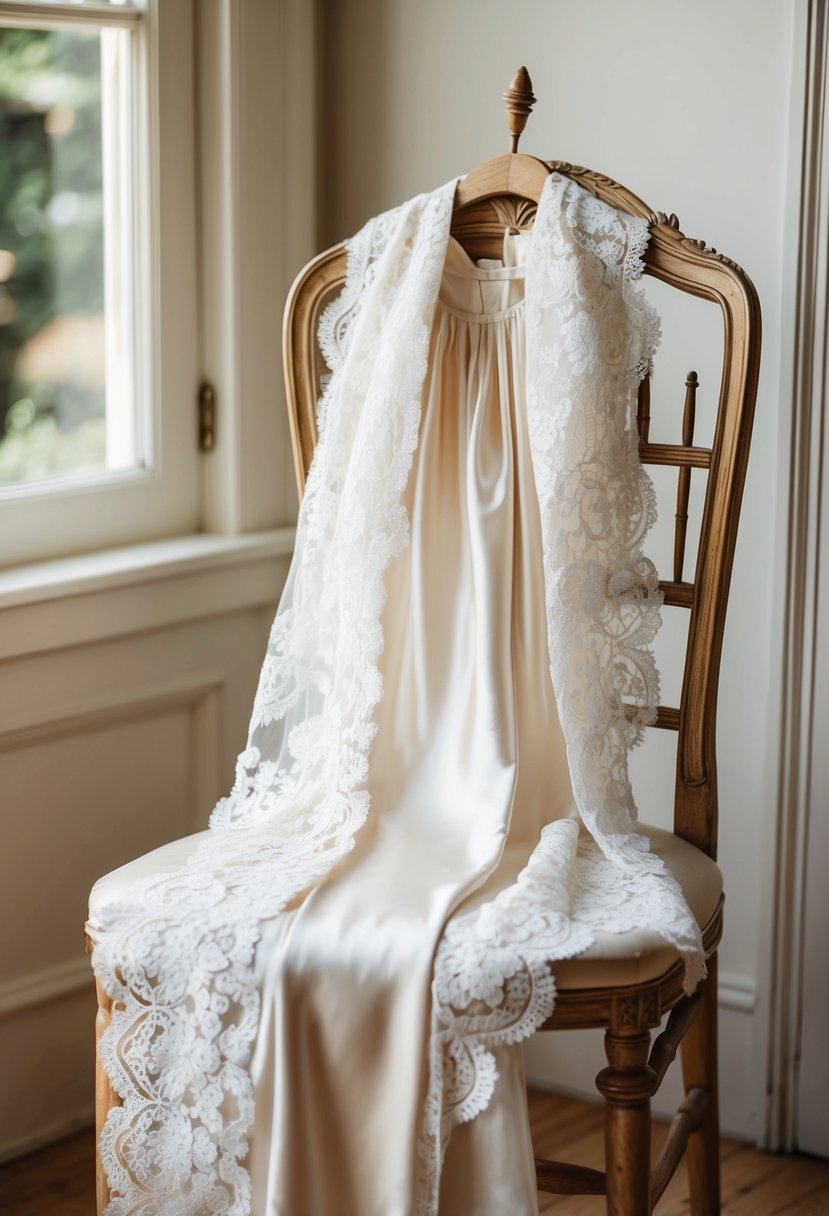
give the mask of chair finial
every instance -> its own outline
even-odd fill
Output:
[[[517,153],[519,139],[525,128],[528,117],[537,99],[533,93],[531,80],[526,67],[522,66],[517,71],[510,85],[503,95],[507,113],[507,122],[511,137],[510,153]]]

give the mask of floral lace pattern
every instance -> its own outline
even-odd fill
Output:
[[[295,555],[271,634],[234,790],[213,811],[210,834],[185,868],[143,880],[96,915],[93,967],[114,1002],[113,1021],[100,1042],[101,1058],[122,1105],[109,1113],[99,1146],[113,1195],[106,1216],[250,1216],[251,1189],[245,1163],[254,1104],[249,1062],[258,1027],[260,998],[253,962],[261,924],[314,885],[348,852],[370,809],[365,784],[381,686],[383,571],[407,543],[408,521],[401,499],[415,450],[432,315],[445,257],[455,182],[370,222],[350,243],[346,286],[322,317],[319,341],[332,373],[318,408],[320,436],[300,515]],[[639,463],[631,399],[655,344],[655,322],[635,288],[648,227],[599,203],[576,185],[553,174],[539,206],[527,283],[528,414],[543,531],[550,663],[579,811],[598,846],[580,841],[575,821],[549,824],[518,881],[486,905],[450,919],[436,955],[428,1098],[419,1148],[419,1212],[435,1212],[442,1154],[453,1126],[485,1110],[497,1083],[492,1047],[518,1043],[548,1018],[556,995],[549,962],[585,950],[598,929],[653,925],[690,958],[689,983],[701,966],[699,934],[675,885],[632,828],[635,814],[627,772],[627,750],[653,715],[659,691],[649,645],[659,621],[656,574],[640,548],[653,516],[653,496]]]
[[[553,173],[546,183],[534,225],[526,284],[528,422],[542,524],[550,667],[578,811],[591,836],[579,844],[577,824],[565,820],[547,826],[523,873],[491,902],[450,920],[436,955],[428,1093],[419,1142],[418,1216],[436,1216],[442,1160],[453,1128],[477,1116],[489,1105],[498,1079],[493,1049],[513,1045],[534,1033],[552,1015],[556,990],[549,963],[579,954],[594,942],[596,930],[618,933],[649,926],[686,956],[686,985],[691,991],[705,972],[700,933],[675,880],[633,827],[636,815],[626,756],[659,705],[659,681],[649,644],[659,627],[662,598],[655,569],[643,553],[642,543],[655,517],[655,495],[639,460],[635,404],[638,381],[649,371],[659,336],[658,317],[634,283],[641,276],[649,235],[648,224],[619,213],[567,179]]]
[[[407,541],[407,516],[400,502],[417,438],[420,389],[425,376],[431,312],[442,269],[455,182],[373,221],[355,240],[348,291],[325,315],[328,355],[335,365],[325,394],[331,408],[321,434],[300,517],[294,560],[273,628],[253,711],[248,746],[238,759],[235,789],[214,809],[211,833],[183,869],[140,881],[124,899],[104,905],[93,924],[93,968],[114,1002],[113,1018],[100,1043],[101,1059],[122,1105],[109,1112],[99,1150],[113,1194],[106,1216],[250,1215],[251,1185],[244,1163],[255,1106],[248,1065],[258,1026],[260,997],[252,960],[261,924],[314,884],[350,849],[368,812],[367,757],[374,733],[373,710],[383,691],[376,662],[382,646],[383,570]],[[353,303],[388,255],[382,300],[369,298],[355,319]],[[377,358],[373,340],[380,329],[403,336],[408,356],[403,375],[391,340]],[[359,452],[358,469],[345,476],[354,452]]]

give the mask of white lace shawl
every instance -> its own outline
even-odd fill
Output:
[[[320,322],[320,343],[332,375],[319,406],[320,437],[300,514],[294,560],[275,619],[234,790],[213,812],[210,835],[182,870],[142,880],[96,915],[93,967],[116,1006],[100,1045],[102,1060],[122,1105],[109,1113],[99,1147],[114,1197],[106,1216],[193,1216],[208,1211],[250,1216],[250,1181],[244,1164],[254,1105],[249,1063],[258,1025],[259,995],[252,961],[261,923],[316,884],[347,851],[370,810],[365,785],[381,683],[378,669],[385,568],[407,542],[408,521],[401,500],[415,449],[433,313],[444,265],[455,181],[370,221],[348,244],[347,285]],[[526,281],[527,391],[530,435],[542,522],[550,663],[578,810],[601,851],[584,850],[574,821],[549,825],[516,884],[478,910],[450,920],[436,957],[428,1098],[421,1129],[418,1211],[435,1213],[442,1155],[452,1127],[485,1109],[497,1083],[491,1048],[520,1041],[552,1012],[555,990],[548,962],[583,951],[599,928],[653,927],[686,956],[691,987],[703,968],[699,932],[675,884],[632,827],[636,815],[627,773],[627,751],[658,702],[657,676],[648,645],[657,627],[660,600],[655,571],[641,551],[653,514],[652,488],[639,464],[633,399],[656,339],[656,321],[633,283],[641,273],[648,226],[596,200],[570,180],[553,173],[546,184],[536,218]],[[577,875],[578,896],[562,875]]]

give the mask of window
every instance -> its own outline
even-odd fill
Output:
[[[127,30],[53,30],[0,28],[0,485],[35,481],[104,469],[131,468],[141,461],[135,412],[135,334],[131,331],[133,280],[128,258],[132,185],[121,116],[132,111]]]
[[[192,10],[191,3],[134,2],[10,3],[0,0],[0,565],[194,530],[198,524],[198,467],[194,420],[197,376]]]

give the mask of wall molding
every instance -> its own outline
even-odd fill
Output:
[[[226,677],[218,672],[193,673],[134,692],[97,697],[61,713],[44,713],[14,724],[0,725],[0,752],[41,744],[55,739],[155,717],[179,709],[190,709],[192,733],[191,748],[191,797],[186,818],[187,829],[195,832],[204,826],[204,815],[222,795],[221,754],[221,733]]]
[[[125,730],[124,746],[142,742],[145,724],[155,721],[176,726],[174,767],[181,778],[181,794],[174,807],[175,823],[156,820],[155,837],[133,851],[137,855],[163,843],[165,836],[183,836],[204,827],[206,815],[226,790],[228,758],[228,718],[234,733],[242,729],[240,676],[236,654],[206,653],[204,659],[216,667],[189,667],[198,657],[192,645],[183,647],[180,662],[176,633],[152,648],[146,667],[138,669],[141,687],[133,680],[117,682],[117,672],[96,685],[96,666],[112,664],[105,647],[89,646],[89,681],[76,682],[77,672],[86,670],[87,654],[76,656],[62,685],[38,700],[27,698],[25,711],[13,697],[15,682],[40,679],[41,661],[22,659],[11,676],[0,725],[0,758],[16,758],[28,750],[37,764],[49,763],[49,747],[57,741],[89,738],[106,748],[106,729]],[[0,984],[0,1043],[6,1100],[0,1103],[0,1159],[13,1159],[91,1122],[93,1024],[95,1005],[93,977],[89,960],[82,953],[82,912],[77,925],[77,954],[69,943],[70,958],[38,965],[55,954],[49,938],[49,918],[65,915],[61,904],[42,916],[42,928],[24,933],[23,944],[8,953]],[[48,1090],[51,1069],[49,1052],[40,1058],[35,1042],[61,1043],[60,1085],[44,1108],[42,1094]],[[245,664],[251,646],[259,659],[260,609],[254,609],[255,628],[248,613],[239,615],[245,638]],[[65,831],[76,837],[90,828],[67,819]],[[186,586],[190,579],[170,579],[157,585]],[[7,892],[8,916],[14,908],[14,885]],[[40,831],[34,819],[26,829],[30,840]],[[57,616],[59,610],[51,600],[43,606]],[[61,797],[60,774],[55,771],[56,794]],[[142,596],[131,584],[124,593]],[[75,806],[85,793],[74,789]]]
[[[773,876],[767,937],[772,943],[768,974],[769,1005],[763,1080],[765,1112],[760,1146],[774,1150],[796,1148],[800,1038],[803,1013],[805,902],[810,820],[814,798],[811,782],[814,748],[814,716],[821,539],[821,504],[824,492],[823,443],[827,422],[825,397],[829,363],[829,274],[827,240],[829,213],[829,14],[826,0],[800,0],[794,10],[790,185],[786,219],[796,252],[788,264],[785,283],[791,321],[782,338],[792,353],[781,384],[782,399],[780,502],[790,502],[783,547],[786,563],[779,626],[783,636],[780,701],[778,812],[769,851],[768,869]]]
[[[196,535],[0,572],[0,661],[82,645],[97,645],[113,638],[140,634],[251,607],[268,606],[274,612],[295,540],[293,527],[234,538]]]
[[[754,1014],[757,1007],[757,983],[754,977],[721,971],[719,978],[718,991],[718,1005],[720,1009],[740,1013]]]
[[[16,1017],[26,1018],[35,1010],[52,1005],[45,1015],[54,1021],[63,1018],[71,1002],[80,998],[89,1009],[89,1032],[82,1045],[85,1050],[90,1042],[95,1004],[94,979],[88,958],[80,955],[70,960],[41,968],[0,983],[0,1025]],[[13,1122],[7,1127],[10,1134],[0,1139],[0,1163],[34,1151],[94,1123],[94,1100],[72,1101],[60,1117],[20,1136],[18,1124]],[[90,1070],[88,1093],[92,1092],[92,1075]],[[91,1068],[91,1059],[85,1066]]]
[[[198,70],[199,257],[202,280],[200,325],[203,373],[215,386],[220,410],[217,446],[204,465],[204,521],[213,532],[240,532],[294,519],[296,506],[279,338],[284,301],[293,278],[316,251],[316,5],[299,0],[200,0],[195,8]]]
[[[186,811],[185,831],[194,831],[203,826],[204,811],[214,805],[222,791],[220,766],[223,701],[227,677],[216,672],[208,671],[184,675],[137,692],[110,694],[90,699],[66,712],[46,712],[0,729],[0,753],[50,742],[55,739],[125,723],[136,722],[181,709],[190,712],[191,726],[189,755],[190,795]],[[89,959],[79,951],[76,957],[30,970],[0,982],[0,1022],[25,1017],[44,1006],[55,1006],[42,1014],[56,1027],[71,1010],[70,1002],[81,996],[88,1003],[90,1035],[95,1006],[94,979]],[[10,1159],[33,1150],[92,1122],[95,1106],[85,1101],[71,1105],[61,1118],[30,1133],[0,1142],[0,1160]]]
[[[194,534],[28,565],[0,571],[0,610],[126,586],[189,576],[195,573],[227,568],[249,562],[290,556],[293,550],[296,529],[288,527],[270,531],[234,536]]]
[[[155,716],[159,713],[180,707],[194,706],[206,697],[221,694],[226,678],[216,671],[189,674],[161,684],[157,683],[146,689],[94,698],[80,703],[68,711],[55,714],[48,711],[12,725],[0,725],[0,751],[14,749],[72,734],[83,733],[113,724]]]
[[[0,1146],[0,1163],[10,1161],[38,1150],[81,1130],[91,1127],[95,1120],[95,1103],[86,1103],[79,1107],[70,1115],[45,1126],[36,1133],[3,1142]]]
[[[0,983],[0,1019],[86,991],[94,997],[94,979],[88,958],[80,955],[75,958],[28,972]]]

